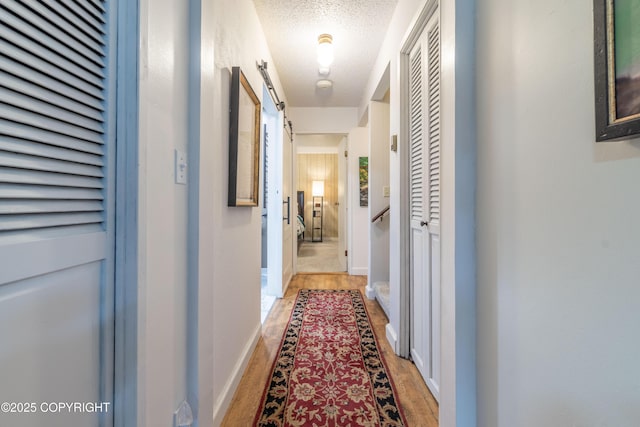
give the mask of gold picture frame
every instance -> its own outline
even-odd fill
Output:
[[[261,107],[260,101],[243,73],[239,67],[232,67],[230,99],[229,150],[229,169],[228,206],[232,207],[241,206],[258,207],[260,147],[260,129]]]
[[[640,3],[634,0],[594,0],[594,47],[595,81],[596,141],[627,138],[640,134],[640,27],[637,22],[640,17]]]

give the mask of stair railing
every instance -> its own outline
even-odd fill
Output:
[[[371,221],[373,223],[379,219],[382,221],[384,217],[390,210],[390,206],[387,206],[372,218]]]

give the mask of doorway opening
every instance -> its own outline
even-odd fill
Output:
[[[296,272],[301,273],[344,273],[347,269],[347,239],[346,218],[347,164],[345,156],[347,140],[346,135],[336,134],[307,134],[305,135],[296,135],[297,148],[296,152],[297,168],[296,186],[297,192],[297,259]]]
[[[263,323],[277,297],[281,296],[282,290],[282,230],[281,211],[279,206],[277,206],[280,196],[282,178],[281,151],[281,145],[282,135],[280,123],[280,115],[267,89],[263,84],[262,120],[263,126],[261,130],[262,172],[263,180],[262,199],[261,266],[261,322]]]

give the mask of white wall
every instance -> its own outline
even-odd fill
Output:
[[[138,345],[139,389],[138,425],[170,426],[172,422],[173,412],[186,395],[186,305],[187,259],[186,255],[187,233],[187,186],[174,184],[174,148],[186,151],[188,135],[188,81],[187,77],[189,58],[188,35],[188,8],[186,4],[167,0],[155,1],[141,0],[140,5],[140,54],[139,171],[139,341]]]
[[[594,126],[593,29],[592,3],[579,0],[500,1],[488,0],[478,10],[478,266],[478,400],[478,425],[486,427],[637,426],[640,419],[640,341],[637,334],[640,323],[640,260],[638,246],[640,239],[640,191],[640,139],[595,144]]]
[[[213,27],[205,29],[215,33],[214,59],[215,63],[213,91],[202,96],[213,97],[214,113],[212,117],[202,118],[216,123],[210,142],[214,147],[208,160],[210,168],[215,171],[209,190],[214,199],[214,211],[211,219],[213,226],[214,251],[209,255],[214,267],[213,324],[213,378],[214,420],[221,421],[260,330],[260,274],[261,254],[260,247],[261,225],[261,208],[227,208],[228,162],[228,121],[229,101],[228,78],[232,66],[240,66],[257,95],[262,98],[262,78],[255,64],[263,59],[271,65],[272,61],[252,0],[223,0],[214,2],[214,16]],[[280,98],[286,102],[275,68],[270,67],[269,72]]]
[[[140,195],[139,199],[140,243],[139,264],[138,425],[172,426],[174,411],[182,400],[189,399],[201,426],[219,425],[260,330],[260,208],[227,208],[229,71],[232,66],[240,65],[258,96],[262,97],[262,79],[256,68],[256,61],[271,59],[252,1],[204,0],[192,3],[142,0],[140,6]],[[174,184],[174,147],[196,155],[189,160],[191,182],[186,186]],[[281,98],[286,100],[275,71],[269,70]],[[190,111],[200,115],[199,122],[188,116]],[[199,18],[190,22],[189,7]],[[187,310],[198,310],[194,321]],[[190,59],[202,61],[190,66]],[[196,226],[187,226],[190,220],[197,222]]]
[[[319,108],[311,107],[287,107],[287,113],[293,124],[293,131],[297,134],[346,134],[358,125],[357,116],[358,112],[357,108],[345,107]]]
[[[369,155],[368,150],[368,128],[358,127],[349,132],[348,139],[348,145],[349,149],[348,162],[348,226],[349,230],[348,269],[349,274],[354,275],[368,275],[368,262],[369,228],[370,218],[368,218],[368,207],[360,207],[359,190],[359,157]]]
[[[371,224],[370,219],[389,205],[389,198],[383,196],[383,188],[389,185],[389,167],[390,145],[389,122],[389,104],[385,103],[372,101],[369,107],[369,190],[369,202],[368,223],[370,231],[368,284],[371,288],[376,281],[389,281],[389,215]]]
[[[192,61],[192,93],[194,106],[190,115],[194,122],[190,142],[190,185],[192,189],[190,204],[190,236],[192,240],[188,249],[190,253],[189,299],[188,303],[190,348],[188,372],[188,400],[192,407],[197,426],[204,427],[212,425],[214,400],[213,385],[214,370],[213,355],[213,336],[210,325],[214,324],[213,302],[215,270],[211,258],[215,248],[213,216],[218,201],[211,192],[211,183],[219,178],[210,166],[210,160],[215,156],[216,148],[214,141],[216,126],[209,118],[214,115],[216,105],[214,101],[215,73],[214,53],[215,49],[215,35],[211,30],[214,20],[214,0],[202,0],[199,6],[196,2],[190,3],[193,15],[199,16],[200,26],[196,26],[196,19],[192,18],[192,48],[199,48],[200,61]],[[200,43],[194,43],[193,38],[197,39]]]
[[[392,130],[397,127],[397,123],[399,119],[399,82],[397,79],[399,69],[398,62],[398,55],[402,39],[409,29],[410,25],[416,14],[424,4],[426,0],[401,0],[398,3],[392,17],[380,50],[378,56],[372,69],[357,112],[358,120],[363,117],[367,110],[371,100],[380,99],[381,95],[378,90],[380,81],[386,79],[385,72],[390,71],[391,93],[391,108],[394,113],[396,124],[392,124]]]

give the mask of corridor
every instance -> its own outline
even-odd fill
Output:
[[[363,292],[366,285],[366,277],[330,274],[297,274],[293,279],[284,298],[277,300],[263,326],[259,340],[234,396],[230,406],[222,423],[222,427],[235,427],[252,425],[272,364],[278,351],[283,332],[287,324],[297,294],[300,289],[357,289]],[[400,400],[400,404],[406,418],[408,427],[438,427],[438,405],[426,386],[414,364],[395,355],[384,337],[385,327],[388,321],[378,303],[365,298],[366,307],[381,351],[385,360]]]

